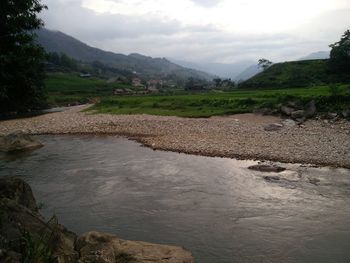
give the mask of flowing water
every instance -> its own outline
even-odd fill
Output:
[[[41,211],[47,218],[55,212],[62,224],[79,234],[91,230],[113,233],[120,238],[183,246],[191,251],[199,263],[264,262],[341,262],[350,263],[350,171],[345,169],[317,168],[289,164],[284,166],[289,169],[280,174],[281,179],[277,180],[259,172],[248,170],[248,166],[257,163],[252,161],[240,161],[222,158],[213,158],[158,151],[142,147],[137,143],[116,137],[72,136],[41,136],[37,137],[46,146],[33,152],[14,156],[2,155],[0,161],[0,176],[15,175],[24,179],[31,185],[38,202],[45,203],[45,208]]]

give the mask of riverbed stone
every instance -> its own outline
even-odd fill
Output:
[[[266,125],[264,127],[265,132],[266,131],[277,131],[283,128],[283,125],[279,123],[274,123]]]
[[[297,122],[291,119],[284,119],[286,120],[282,120],[284,121],[282,122],[284,126],[289,127],[293,127],[297,125]]]
[[[281,106],[280,111],[284,114],[288,116],[290,116],[295,109],[291,107],[285,106]]]
[[[294,111],[291,113],[291,117],[294,119],[300,119],[305,118],[306,114],[307,113],[303,110],[296,110],[298,111]]]
[[[316,178],[309,178],[309,183],[310,183],[317,186],[320,182],[320,180]]]
[[[265,176],[263,177],[265,181],[272,182],[279,182],[280,180],[281,179],[277,176]]]
[[[20,131],[18,131],[13,133],[3,136],[0,137],[0,152],[13,152],[31,150],[39,148],[41,148],[43,145],[39,142],[35,140],[30,136]]]
[[[348,109],[343,109],[342,114],[343,117],[346,118],[350,118],[350,108],[346,108]]]
[[[248,169],[261,172],[267,172],[272,173],[270,172],[279,173],[286,170],[286,168],[274,165],[263,164],[259,164],[257,165],[253,165],[248,167]]]

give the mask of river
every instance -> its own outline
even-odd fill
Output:
[[[280,173],[281,180],[269,180],[264,173],[248,170],[247,166],[258,163],[254,161],[240,161],[232,159],[206,157],[159,151],[154,151],[135,142],[112,136],[37,136],[38,140],[44,143],[44,147],[33,152],[17,155],[0,155],[0,176],[11,175],[17,176],[28,182],[32,187],[38,203],[43,203],[44,207],[41,212],[48,218],[55,213],[61,223],[71,230],[79,234],[92,230],[112,233],[121,238],[167,244],[181,245],[190,250],[198,263],[267,262],[291,262],[346,263],[350,262],[350,171],[346,169],[323,168],[294,164],[283,164],[287,171]]]

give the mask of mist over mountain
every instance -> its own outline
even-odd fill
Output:
[[[299,59],[300,60],[310,60],[325,59],[329,59],[330,53],[329,51],[317,51],[319,52],[315,52],[308,55]]]
[[[119,54],[102,50],[97,48],[92,47],[70,36],[59,31],[54,31],[45,29],[41,29],[36,32],[38,37],[37,40],[40,45],[42,45],[47,52],[52,52],[63,53],[77,60],[88,62],[98,61],[112,67],[124,70],[134,71],[141,76],[148,78],[162,78],[171,76],[171,77],[184,80],[190,77],[207,80],[211,80],[214,76],[197,70],[183,67],[173,63],[164,58],[154,58],[134,53],[129,55]]]
[[[263,71],[263,69],[257,65],[252,65],[248,67],[242,72],[237,76],[236,76],[235,80],[238,82],[241,82],[249,79],[253,77],[259,73]]]
[[[234,63],[227,63],[229,64],[221,63],[197,62],[192,62],[174,59],[175,58],[169,58],[167,59],[173,62],[184,67],[189,67],[215,75],[221,78],[225,78],[236,79],[239,74],[248,67],[255,63],[253,60],[247,60],[241,61]]]

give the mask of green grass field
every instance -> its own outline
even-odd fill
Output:
[[[57,73],[52,74],[48,74],[45,81],[46,91],[48,95],[48,103],[51,105],[65,105],[76,102],[85,103],[93,98],[110,96],[113,94],[113,90],[119,88],[130,88],[130,86],[121,84],[108,84],[105,80],[93,78],[82,78],[75,74]]]
[[[254,90],[240,90],[229,92],[224,92],[210,91],[198,93],[190,93],[183,90],[179,91],[168,90],[161,94],[157,95],[129,96],[113,96],[113,90],[117,88],[132,88],[131,86],[119,84],[109,84],[104,80],[91,78],[87,79],[71,74],[56,73],[48,75],[46,82],[46,88],[48,96],[48,101],[50,105],[65,105],[77,103],[85,103],[93,99],[98,98],[102,100],[90,109],[100,113],[125,114],[139,114],[170,115],[186,117],[209,117],[215,115],[227,115],[231,114],[251,112],[259,108],[266,107],[273,108],[287,100],[294,99],[305,102],[315,98],[320,109],[334,111],[340,111],[348,102],[350,105],[349,96],[342,96],[338,99],[330,95],[335,92],[344,95],[349,88],[349,85],[335,86],[335,91],[328,86],[322,86],[307,88],[293,88]],[[169,93],[175,93],[170,96]]]
[[[141,114],[164,115],[171,115],[185,117],[209,117],[215,115],[227,115],[231,114],[251,112],[259,108],[266,107],[273,108],[280,103],[293,98],[302,101],[306,102],[314,98],[330,108],[331,107],[342,107],[344,103],[347,103],[349,98],[345,96],[346,100],[338,102],[333,105],[328,101],[331,96],[330,88],[327,86],[320,86],[320,87],[293,89],[246,91],[238,91],[226,93],[221,93],[211,92],[200,94],[194,94],[165,96],[109,97],[105,98],[99,103],[90,108],[100,113],[125,114]],[[343,86],[338,89],[339,94],[345,94],[347,87]],[[338,108],[333,109],[338,110]]]

